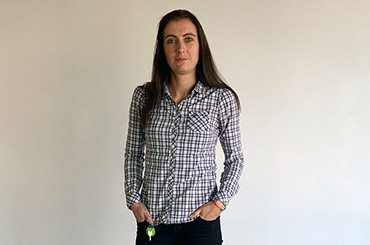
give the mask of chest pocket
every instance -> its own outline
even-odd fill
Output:
[[[188,120],[187,124],[188,128],[195,132],[200,132],[207,131],[209,128],[209,115],[208,111],[190,111]]]

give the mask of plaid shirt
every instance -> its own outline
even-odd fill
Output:
[[[141,125],[140,111],[143,105],[144,91],[144,86],[139,86],[134,91],[130,108],[129,126],[125,154],[125,187],[126,197],[128,208],[134,203],[142,202],[146,205],[155,223],[173,224],[193,221],[188,216],[202,205],[212,200],[219,200],[226,206],[239,189],[238,183],[243,167],[243,158],[240,133],[238,108],[231,90],[211,88],[198,82],[191,93],[177,105],[171,97],[165,84],[164,88],[164,95],[160,104],[144,129]],[[225,155],[224,170],[221,176],[220,189],[217,188],[216,178],[215,148],[218,137]]]

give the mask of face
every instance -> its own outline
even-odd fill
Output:
[[[199,56],[199,44],[196,27],[191,20],[187,19],[182,19],[178,21],[170,21],[164,29],[164,51],[166,58],[168,64],[172,71],[173,75],[185,75],[189,74],[196,75],[196,67],[198,62]]]

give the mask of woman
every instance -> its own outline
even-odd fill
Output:
[[[193,14],[185,10],[175,10],[164,16],[159,23],[151,82],[138,87],[134,91],[130,109],[129,127],[125,155],[125,188],[127,204],[132,211],[137,221],[137,233],[136,244],[221,244],[222,240],[219,216],[239,189],[238,183],[243,167],[243,156],[241,146],[239,123],[239,115],[240,103],[237,95],[220,77],[213,61],[203,28]],[[219,189],[216,184],[215,147],[218,138],[225,154],[224,168]]]

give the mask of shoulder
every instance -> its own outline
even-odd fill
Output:
[[[228,87],[218,88],[203,84],[201,84],[201,88],[198,90],[202,91],[200,92],[207,96],[212,96],[213,98],[217,98],[219,104],[220,103],[232,103],[236,102],[236,99],[234,94]]]
[[[145,95],[148,88],[148,83],[145,83],[145,84],[137,86],[134,90],[133,94],[133,98],[137,99],[141,99],[144,98]]]
[[[226,88],[219,88],[218,87],[217,92],[219,96],[219,101],[222,102],[231,102],[235,101],[235,97],[233,93],[230,89]]]
[[[220,113],[224,113],[230,115],[232,114],[239,115],[240,112],[239,103],[237,100],[237,96],[235,96],[234,92],[228,88],[221,88],[217,90],[219,91],[218,103],[218,108]]]
[[[147,89],[148,87],[147,83],[145,83],[145,84],[137,86],[134,90],[134,94],[138,94],[139,96],[139,94],[143,95]]]
[[[138,106],[140,109],[144,105],[147,92],[147,83],[145,83],[145,84],[137,86],[134,90],[132,96],[132,105]]]

